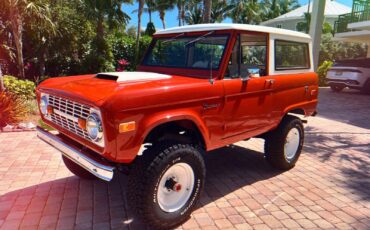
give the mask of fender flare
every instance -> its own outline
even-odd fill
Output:
[[[209,133],[208,129],[201,118],[200,119],[199,115],[192,111],[175,111],[171,112],[164,112],[148,118],[143,121],[144,128],[145,127],[147,127],[141,138],[140,143],[144,144],[144,142],[146,138],[154,129],[160,125],[175,121],[186,120],[190,121],[195,124],[196,128],[198,129],[205,144],[205,146],[206,150],[209,145]]]

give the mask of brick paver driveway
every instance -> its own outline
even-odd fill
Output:
[[[292,228],[370,229],[370,96],[348,91],[341,93],[332,93],[327,89],[321,89],[321,98],[318,117],[310,118],[306,130],[306,140],[303,153],[295,168],[286,172],[275,171],[264,162],[262,151],[262,140],[255,139],[211,152],[206,157],[208,177],[200,204],[189,220],[179,228],[188,229],[200,228],[209,229],[225,229],[230,228],[245,229]],[[126,205],[125,191],[126,177],[121,174],[110,183],[98,181],[93,182],[79,179],[68,172],[61,161],[60,154],[51,147],[37,139],[34,132],[26,133],[0,133],[0,228],[5,229],[19,228],[30,229],[36,228],[47,229],[95,228],[142,229],[142,225]]]

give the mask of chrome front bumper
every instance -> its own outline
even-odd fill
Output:
[[[37,136],[42,140],[49,144],[61,152],[64,156],[68,158],[94,175],[99,178],[106,181],[111,181],[113,177],[115,167],[103,164],[99,162],[84,154],[78,149],[65,143],[61,138],[37,126]]]

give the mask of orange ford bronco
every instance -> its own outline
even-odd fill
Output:
[[[98,178],[109,182],[120,171],[128,172],[128,201],[149,226],[156,228],[172,228],[188,218],[201,194],[204,184],[206,173],[203,155],[208,151],[253,137],[265,138],[265,158],[274,167],[285,170],[293,168],[298,159],[303,145],[304,131],[301,119],[293,114],[310,116],[315,114],[318,92],[318,80],[313,68],[310,37],[303,33],[268,27],[233,24],[205,24],[173,28],[158,32],[153,36],[153,40],[136,72],[109,72],[82,76],[51,78],[40,84],[37,89],[37,96],[43,121],[58,131],[58,135],[38,128],[38,136],[61,152],[65,164],[70,171],[81,178],[91,179]]]

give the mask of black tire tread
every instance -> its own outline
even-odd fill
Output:
[[[269,133],[268,134],[265,140],[265,157],[268,163],[274,167],[278,169],[284,170],[288,170],[294,167],[296,162],[298,159],[301,152],[304,139],[304,131],[302,121],[298,117],[287,115],[282,121],[278,127],[274,130]],[[284,155],[284,148],[285,140],[286,136],[292,125],[294,126],[297,125],[301,128],[301,144],[296,155],[296,158],[291,162],[287,162]]]
[[[203,165],[203,170],[205,167],[202,156],[199,153],[199,149],[190,144],[179,144],[168,142],[157,143],[152,149],[149,149],[144,152],[142,157],[136,159],[130,172],[130,175],[128,179],[128,188],[127,192],[128,202],[130,206],[149,227],[156,229],[169,229],[183,222],[187,219],[187,215],[184,215],[183,218],[179,219],[172,223],[168,223],[156,219],[152,212],[146,207],[145,199],[141,198],[150,192],[145,190],[150,187],[149,183],[154,180],[159,173],[160,164],[164,161],[167,161],[171,154],[175,151],[183,149],[187,149],[187,151],[192,153],[192,156],[197,158]],[[194,206],[186,212],[191,213]]]

